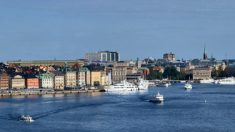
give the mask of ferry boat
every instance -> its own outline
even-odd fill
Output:
[[[222,79],[218,81],[218,84],[223,85],[235,85],[235,78],[234,77],[230,77],[228,78]]]
[[[200,83],[203,84],[210,84],[215,83],[215,80],[211,78],[210,79],[200,80]]]
[[[162,95],[158,92],[153,99],[150,100],[150,102],[157,103],[162,103],[164,100],[164,96]]]
[[[33,118],[32,117],[28,115],[26,116],[22,115],[20,118],[21,121],[24,121],[30,123],[34,122]]]
[[[111,85],[105,88],[105,91],[108,92],[114,92],[129,91],[138,91],[139,88],[135,84],[127,82],[128,81],[125,80],[121,81],[121,83],[116,83],[118,84]]]
[[[192,88],[192,84],[188,83],[187,82],[184,86],[185,89],[187,90],[191,90]]]

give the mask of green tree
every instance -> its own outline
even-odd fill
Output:
[[[146,79],[149,80],[162,79],[162,73],[158,72],[160,71],[153,70],[153,68],[150,68],[150,74],[146,76]]]
[[[168,78],[174,80],[179,80],[181,75],[180,74],[179,70],[178,72],[176,68],[172,66],[173,67],[166,67],[164,72],[163,75],[164,78]]]

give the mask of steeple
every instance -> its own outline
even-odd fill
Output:
[[[204,44],[204,51],[203,56],[203,60],[207,60],[208,58],[206,51],[206,46]]]

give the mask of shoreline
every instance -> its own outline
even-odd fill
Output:
[[[49,95],[64,94],[73,94],[88,93],[100,93],[105,92],[104,89],[93,89],[87,90],[81,89],[83,90],[79,89],[81,90],[69,90],[53,91],[48,90],[42,91],[38,90],[36,91],[32,90],[28,91],[27,90],[23,91],[18,90],[10,92],[6,92],[9,90],[5,90],[3,93],[3,90],[0,94],[0,97],[7,97],[22,96],[37,95]]]

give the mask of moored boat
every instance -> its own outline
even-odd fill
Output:
[[[200,83],[203,84],[211,84],[215,83],[215,80],[211,78],[209,79],[200,80]]]
[[[171,83],[160,83],[156,86],[161,87],[167,87],[171,86]]]
[[[119,83],[112,85],[109,86],[105,88],[105,91],[108,92],[114,92],[129,91],[138,91],[139,88],[134,84],[132,83],[130,83],[125,80],[124,80]]]
[[[144,90],[148,89],[149,85],[149,81],[147,80],[140,79],[138,83],[138,85],[137,85],[139,90]]]
[[[235,85],[235,78],[234,77],[230,77],[228,78],[222,79],[218,81],[218,84],[223,85]]]

